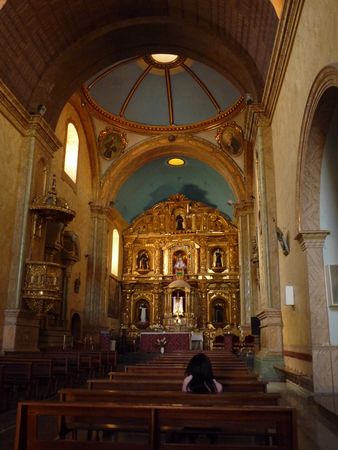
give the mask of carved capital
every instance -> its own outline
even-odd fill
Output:
[[[324,244],[326,238],[330,232],[326,230],[310,230],[306,231],[303,231],[298,234],[295,238],[299,243],[301,247],[302,250],[304,251],[310,248],[323,248]]]
[[[236,218],[238,217],[247,215],[253,213],[254,204],[253,201],[243,201],[239,203],[235,203],[234,206],[235,207],[234,214]]]

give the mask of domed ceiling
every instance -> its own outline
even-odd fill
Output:
[[[87,98],[95,108],[104,113],[121,118],[128,122],[143,124],[147,126],[183,126],[196,123],[201,123],[217,117],[241,102],[241,92],[221,74],[212,68],[200,62],[183,56],[167,54],[152,54],[144,56],[121,61],[103,70],[86,82],[84,88]]]

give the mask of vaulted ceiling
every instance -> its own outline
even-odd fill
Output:
[[[53,124],[66,100],[87,80],[106,67],[125,58],[159,52],[181,54],[214,68],[229,80],[241,93],[250,92],[256,100],[260,100],[267,74],[279,19],[270,0],[66,0],[7,0],[0,11],[0,77],[29,111],[36,111],[37,106],[43,104],[47,107],[46,119]]]
[[[38,113],[40,104],[46,106],[45,118],[54,128],[64,105],[74,92],[87,88],[94,79],[99,81],[91,91],[94,101],[103,99],[106,104],[100,106],[116,116],[148,124],[181,125],[202,121],[228,108],[242,95],[249,93],[256,102],[261,102],[271,61],[278,26],[284,0],[8,0],[0,2],[0,78],[30,113]],[[164,200],[168,194],[179,192],[177,186],[193,199],[203,193],[201,200],[216,206],[227,215],[233,213],[226,201],[235,197],[226,179],[219,180],[211,167],[193,159],[193,155],[183,170],[170,171],[163,160],[143,162],[140,169],[122,187],[116,198],[110,197],[128,221],[153,202]],[[167,53],[181,56],[184,64],[179,70],[161,74],[166,93],[156,92],[149,82],[150,78],[159,85],[159,71],[153,68],[142,78],[150,54]],[[143,196],[137,202],[138,210],[130,210],[134,189],[145,172],[148,190],[142,189]],[[108,86],[101,77],[105,72],[113,82],[114,94],[108,99]],[[112,73],[111,68],[123,66],[124,71]],[[165,108],[159,102],[160,95],[167,104]],[[205,96],[197,98],[198,89]],[[154,170],[154,165],[163,164]],[[153,158],[159,158],[156,151]],[[159,172],[163,178],[156,177]]]

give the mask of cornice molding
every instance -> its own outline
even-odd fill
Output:
[[[246,140],[253,142],[255,138],[258,126],[269,126],[272,120],[285,75],[291,52],[302,10],[305,0],[286,0],[278,28],[267,77],[261,103],[250,105],[247,109],[245,121],[244,135]]]
[[[276,106],[284,78],[291,53],[301,14],[305,0],[286,0],[284,5],[282,17],[281,17],[276,37],[264,90],[262,100],[267,117],[271,120],[273,116]]]
[[[17,99],[4,83],[0,79],[0,112],[21,134],[25,134],[25,132],[29,126],[30,120],[30,115],[23,106]]]
[[[30,120],[29,127],[25,134],[28,136],[34,136],[44,148],[52,154],[56,152],[63,145],[56,136],[54,132],[43,118],[41,115],[32,115]]]
[[[44,148],[46,150],[51,154],[57,151],[62,145],[49,125],[40,114],[33,115],[29,114],[23,106],[14,95],[0,79],[0,112],[19,132],[24,137],[35,137]]]

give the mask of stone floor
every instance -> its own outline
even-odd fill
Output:
[[[290,383],[269,383],[268,388],[268,392],[280,392],[282,396],[281,404],[295,407],[297,410],[298,434],[299,450],[338,450],[338,421],[337,408],[330,412],[323,408],[319,403],[315,401],[313,395],[309,392],[297,386]],[[15,424],[15,410],[0,415],[0,450],[13,450],[14,446]],[[338,404],[336,398],[325,396],[325,404],[330,406]]]

